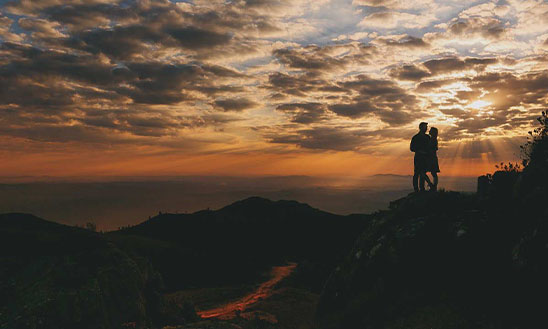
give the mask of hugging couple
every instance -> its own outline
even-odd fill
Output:
[[[415,152],[414,165],[413,186],[415,192],[425,191],[425,182],[427,182],[430,188],[430,191],[437,191],[438,177],[437,173],[440,172],[437,155],[438,145],[438,129],[434,127],[430,128],[429,134],[426,134],[428,127],[428,123],[422,121],[419,125],[419,132],[412,138],[410,146],[411,151]],[[433,180],[432,182],[427,174],[427,171],[431,173]]]

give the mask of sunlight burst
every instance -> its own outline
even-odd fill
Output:
[[[492,103],[487,101],[481,100],[476,100],[468,105],[467,107],[479,110],[484,108],[492,104]]]

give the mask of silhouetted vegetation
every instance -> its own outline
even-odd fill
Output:
[[[130,257],[102,235],[85,229],[67,226],[46,221],[31,215],[17,213],[0,215],[0,308],[0,328],[33,329],[72,329],[77,328],[88,329],[119,329],[124,324],[135,324],[135,328],[143,328],[156,323],[163,323],[176,315],[165,302],[162,296],[163,285],[160,275],[151,266],[147,259],[140,257]],[[177,323],[183,323],[192,316],[187,314],[177,317]]]

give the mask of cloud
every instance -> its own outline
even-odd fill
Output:
[[[276,106],[276,110],[289,114],[291,117],[291,122],[303,124],[308,124],[315,123],[323,121],[327,119],[326,112],[326,108],[325,104],[317,103],[287,103]]]
[[[248,99],[242,98],[236,98],[234,99],[218,99],[214,101],[214,106],[225,111],[241,111],[252,108],[257,106],[257,103]]]
[[[51,22],[47,20],[43,19],[35,18],[27,18],[23,17],[18,20],[18,24],[21,28],[32,32],[32,38],[39,40],[41,39],[60,38],[66,35],[59,31],[62,29],[60,24],[56,22]]]
[[[13,20],[8,17],[5,16],[0,13],[0,40],[6,41],[9,42],[19,42],[23,40],[23,36],[20,35],[12,32],[10,28],[13,23]]]
[[[373,104],[363,101],[365,102],[360,102],[345,104],[333,104],[329,106],[329,110],[341,116],[352,118],[358,118],[368,113],[373,113],[371,112],[379,111],[379,108],[376,108]]]
[[[384,0],[354,0],[353,4],[306,0],[265,0],[172,2],[167,0],[122,2],[102,0],[11,1],[0,8],[0,119],[3,135],[37,142],[160,145],[167,147],[190,145],[197,148],[188,152],[212,151],[204,144],[213,143],[224,151],[268,148],[294,150],[294,146],[317,152],[330,151],[377,152],[387,141],[402,146],[421,120],[433,122],[443,129],[445,142],[450,143],[476,138],[511,136],[530,125],[531,116],[547,106],[546,86],[548,82],[546,64],[547,31],[544,16],[547,8],[542,1],[472,2],[452,2]],[[204,136],[204,143],[182,142],[199,133]]]
[[[546,85],[548,85],[548,69],[541,72],[529,73],[521,75],[517,75],[510,73],[486,73],[473,78],[470,82],[470,86],[475,89],[482,89],[488,92],[486,99],[493,103],[493,107],[501,111],[506,111],[512,107],[523,105],[532,105],[538,108],[544,107],[548,105],[548,99],[546,95]]]
[[[402,36],[398,36],[398,39],[381,37],[376,39],[389,46],[404,48],[425,48],[429,46],[423,39],[407,35]]]
[[[368,113],[375,114],[378,118],[387,123],[395,125],[401,125],[411,122],[421,112],[417,107],[417,101],[416,97],[405,90],[392,81],[375,79],[365,75],[358,75],[354,79],[346,81],[340,83],[341,87],[356,91],[358,94],[353,97],[353,102],[344,104],[335,104],[330,106],[330,110],[340,115],[351,117],[360,117]]]
[[[470,70],[473,69],[477,71],[482,71],[489,65],[497,63],[498,60],[495,58],[468,58],[462,59],[454,57],[449,57],[447,58],[435,59],[426,61],[422,64],[434,75],[458,71]]]
[[[381,11],[372,13],[366,16],[360,21],[358,25],[363,28],[378,29],[393,29],[401,27],[412,29],[416,29],[426,27],[436,20],[435,16],[422,14],[420,15],[404,12],[394,11]]]
[[[228,44],[233,37],[227,33],[220,33],[212,31],[209,31],[190,26],[191,27],[173,28],[167,30],[168,34],[178,41],[181,47],[193,49],[206,48],[224,45]]]
[[[390,70],[389,75],[394,78],[400,80],[414,81],[418,81],[426,77],[428,77],[432,74],[427,70],[415,65],[403,65],[403,66]]]
[[[507,31],[502,21],[496,18],[492,18],[476,17],[478,18],[457,19],[449,24],[448,30],[452,35],[464,38],[476,36],[480,36],[489,39],[502,39]]]
[[[291,95],[301,97],[305,97],[310,93],[323,91],[339,93],[348,91],[325,79],[319,78],[314,75],[309,75],[305,73],[297,74],[287,74],[277,72],[279,73],[273,73],[268,76],[268,84],[265,85],[265,88],[273,90],[282,95]]]
[[[282,63],[292,68],[299,69],[303,69],[313,71],[328,71],[335,70],[342,67],[345,64],[343,60],[326,55],[321,56],[318,50],[321,50],[317,47],[310,47],[313,49],[300,49],[300,51],[295,49],[279,49],[274,51],[273,54]]]
[[[271,143],[282,144],[290,144],[298,146],[302,148],[321,150],[331,150],[344,151],[357,150],[360,146],[364,145],[369,138],[361,135],[358,131],[354,131],[346,128],[326,127],[317,127],[319,128],[304,129],[298,130],[294,133],[290,134],[285,134],[267,135],[267,137]]]

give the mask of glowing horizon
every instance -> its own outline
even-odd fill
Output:
[[[264,175],[293,175],[361,177],[382,173],[408,174],[413,170],[409,143],[420,121],[439,128],[441,176],[476,176],[494,170],[495,163],[519,160],[519,147],[548,101],[548,3],[541,1],[498,1],[300,0],[176,1],[47,0],[41,1],[0,1],[0,123],[0,169],[3,177],[28,176],[71,177],[201,175],[255,176]]]

